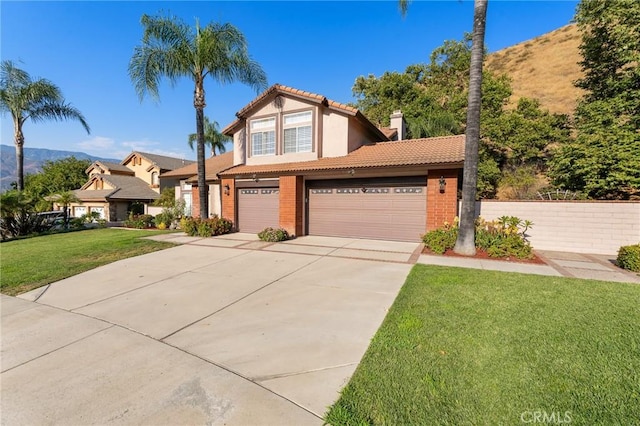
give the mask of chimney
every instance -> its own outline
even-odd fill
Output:
[[[396,110],[391,114],[390,119],[390,129],[397,129],[397,137],[393,140],[404,140],[406,132],[406,124],[403,117],[401,110]]]

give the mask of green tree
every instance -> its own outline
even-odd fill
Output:
[[[478,189],[480,196],[485,198],[494,196],[500,181],[505,185],[518,190],[511,192],[513,197],[518,197],[527,192],[522,188],[534,188],[530,180],[537,175],[541,175],[547,172],[547,164],[554,149],[565,144],[570,141],[570,128],[567,115],[552,114],[545,110],[541,109],[539,101],[521,97],[515,110],[509,110],[494,116],[483,117],[481,125],[482,142],[480,148],[481,163],[488,161],[493,161],[501,172],[497,175],[488,176],[483,174],[487,169],[482,167],[479,171],[479,180],[480,184]],[[522,182],[518,182],[518,178],[523,178]]]
[[[45,161],[40,172],[26,175],[24,179],[24,191],[27,192],[37,199],[41,199],[49,195],[69,191],[80,188],[87,180],[86,170],[91,164],[91,160],[81,160],[73,156],[53,161]]]
[[[66,103],[60,89],[48,80],[40,78],[35,80],[26,72],[16,67],[12,61],[4,60],[0,66],[0,111],[11,115],[14,126],[14,142],[16,149],[17,171],[17,189],[21,191],[24,187],[24,167],[23,148],[25,140],[22,127],[29,118],[33,122],[39,122],[47,120],[62,120],[73,119],[79,121],[89,134],[90,129],[84,117],[78,109]]]
[[[159,198],[155,200],[152,204],[158,207],[174,207],[176,203],[175,192],[175,187],[167,187],[162,190]]]
[[[216,156],[216,150],[220,153],[226,152],[225,142],[232,141],[230,137],[219,132],[219,124],[215,121],[210,121],[208,117],[204,116],[204,132],[205,144],[210,147],[212,156]],[[193,133],[189,135],[188,140],[189,147],[193,150],[194,148],[194,142],[197,142],[197,134]]]
[[[129,74],[141,101],[147,92],[157,99],[160,80],[165,77],[173,83],[185,76],[194,82],[194,94],[193,103],[196,113],[198,187],[200,204],[200,217],[208,217],[208,187],[205,180],[205,141],[204,118],[205,98],[204,81],[208,76],[221,83],[229,83],[237,81],[247,84],[258,91],[266,87],[267,79],[262,67],[249,56],[246,41],[241,32],[231,24],[210,23],[202,29],[197,19],[195,27],[190,27],[177,17],[154,17],[144,14],[140,20],[144,29],[141,45],[136,47],[129,64]]]
[[[582,34],[580,49],[583,59],[580,63],[585,76],[575,84],[586,91],[576,110],[575,118],[577,135],[575,141],[560,147],[551,164],[551,175],[555,184],[573,191],[582,191],[592,198],[609,199],[640,199],[640,3],[635,0],[583,0],[578,6],[575,19]]]

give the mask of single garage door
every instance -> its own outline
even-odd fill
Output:
[[[237,227],[240,232],[253,233],[257,233],[268,227],[279,227],[279,188],[253,188],[249,189],[238,189],[238,220]]]
[[[308,226],[310,235],[314,235],[382,239],[402,241],[419,241],[421,235],[425,233],[426,225],[426,187],[422,186],[402,187],[384,186],[382,187],[353,187],[313,188],[309,189],[309,213]]]

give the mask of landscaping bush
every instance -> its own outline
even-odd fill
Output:
[[[184,200],[174,200],[174,205],[165,206],[162,211],[162,212],[156,215],[154,221],[155,224],[158,229],[175,228],[177,221],[184,215],[185,204]]]
[[[129,218],[124,222],[125,227],[140,229],[144,229],[151,228],[154,222],[154,219],[152,215],[145,214],[141,214],[137,215],[130,212]]]
[[[475,238],[476,248],[487,252],[490,257],[515,257],[521,259],[528,259],[533,257],[532,249],[526,238],[526,232],[533,224],[529,221],[524,221],[514,216],[505,216],[493,221],[486,221],[481,218],[477,218],[475,226]],[[446,224],[442,227],[423,235],[423,241],[426,247],[437,254],[442,254],[454,247],[458,233],[458,222],[457,217],[453,224]]]
[[[620,247],[617,258],[617,265],[621,268],[636,272],[640,272],[640,244],[635,245],[624,246]]]
[[[288,240],[290,237],[288,233],[285,229],[281,228],[276,229],[276,228],[267,227],[258,234],[259,239],[263,241],[270,242],[278,242]]]
[[[180,224],[182,229],[187,235],[192,236],[208,237],[230,233],[233,227],[232,222],[226,219],[215,216],[207,219],[193,218],[190,217],[181,219]]]
[[[447,224],[443,227],[427,233],[423,238],[424,245],[436,254],[444,254],[445,251],[454,247],[457,238],[458,232],[457,224],[453,226]]]

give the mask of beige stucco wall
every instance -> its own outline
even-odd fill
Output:
[[[210,184],[209,187],[209,210],[210,216],[214,215],[221,216],[221,212],[222,208],[221,207],[220,184]]]
[[[348,139],[348,149],[350,153],[355,150],[364,144],[372,142],[365,132],[365,131],[362,125],[354,119],[355,120],[351,120],[351,125],[349,126]]]
[[[314,160],[321,157],[334,157],[347,155],[350,151],[361,145],[366,139],[360,124],[345,115],[311,103],[296,99],[282,97],[283,101],[280,108],[271,102],[253,111],[252,116],[247,119],[244,127],[238,130],[234,135],[234,165],[246,164],[250,165],[283,163]],[[283,125],[283,115],[292,112],[311,110],[313,118],[313,152],[301,153],[282,153],[283,149],[282,133]],[[250,156],[250,146],[248,125],[251,118],[265,118],[271,116],[276,116],[276,155],[260,156]],[[354,130],[348,127],[355,126]]]
[[[496,219],[501,216],[516,216],[524,220],[530,220],[535,224],[527,233],[534,249],[564,251],[600,254],[615,254],[621,246],[640,243],[640,202],[607,202],[601,201],[591,202],[573,201],[569,202],[561,201],[492,201],[484,200],[479,203],[480,216],[488,220]]]
[[[322,129],[322,157],[334,157],[343,156],[348,154],[348,148],[349,120],[347,116],[328,111],[323,114]]]

